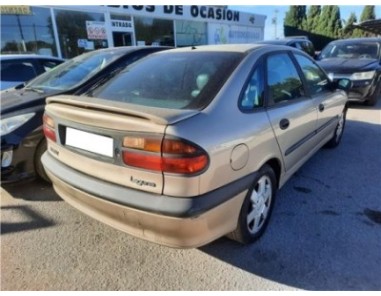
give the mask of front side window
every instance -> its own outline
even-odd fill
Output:
[[[287,53],[278,53],[280,54],[275,54],[268,57],[266,65],[267,73],[267,82],[269,94],[269,102],[275,104],[287,102],[300,98],[304,95],[304,91],[302,82],[299,76],[294,64],[291,59]]]
[[[129,66],[120,73],[93,91],[89,95],[109,100],[146,106],[176,109],[200,109],[206,106],[211,101],[238,64],[243,56],[238,53],[204,52],[190,52],[168,53],[164,52],[159,54],[153,54]]]
[[[307,83],[309,89],[311,93],[311,95],[314,95],[322,92],[328,89],[328,79],[322,70],[314,63],[309,59],[301,55],[297,54],[295,54],[295,58],[296,58],[302,70]]]

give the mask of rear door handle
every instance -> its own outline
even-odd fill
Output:
[[[323,112],[325,108],[326,107],[322,104],[318,104],[320,105],[318,107],[320,112]]]
[[[282,119],[279,124],[280,128],[280,129],[284,130],[288,128],[290,124],[289,120],[287,119]]]

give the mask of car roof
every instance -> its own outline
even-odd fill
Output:
[[[127,53],[146,49],[150,48],[151,49],[171,49],[174,47],[164,46],[124,46],[120,47],[112,47],[94,50],[97,52],[106,52],[110,51],[117,52],[123,52]],[[65,61],[66,60],[60,58],[51,56],[34,54],[7,54],[3,55],[0,55],[0,60],[4,60],[25,59],[52,59],[61,61]]]
[[[331,42],[332,44],[341,43],[353,43],[372,42],[376,42],[381,43],[381,38],[373,37],[375,38],[369,37],[367,38],[354,38],[344,39],[336,40]]]
[[[266,40],[258,42],[260,44],[269,44],[282,45],[286,45],[292,42],[299,41],[305,41],[310,42],[310,40],[303,38],[283,38],[285,39],[280,39]]]
[[[44,55],[32,54],[6,54],[4,55],[0,55],[0,59],[3,60],[7,60],[26,59],[46,59],[63,61],[65,60],[57,57]]]
[[[178,48],[170,50],[164,52],[190,52],[196,50],[200,51],[221,52],[231,52],[244,53],[252,50],[258,48],[265,46],[264,44],[257,44],[251,43],[253,44],[227,44],[209,45],[205,45],[186,47]]]
[[[106,52],[111,51],[116,52],[114,51],[123,52],[130,52],[142,50],[147,49],[171,49],[174,47],[166,46],[123,46],[119,47],[112,47],[100,49],[94,50],[97,52]]]

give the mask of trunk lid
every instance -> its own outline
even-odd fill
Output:
[[[196,115],[200,112],[196,110],[176,110],[164,109],[114,102],[93,98],[70,96],[59,96],[47,98],[46,114],[53,119],[57,138],[56,142],[48,139],[48,150],[51,155],[64,164],[84,174],[92,176],[111,183],[159,194],[163,193],[164,175],[160,172],[154,172],[125,165],[122,158],[124,137],[136,134],[153,134],[158,137],[163,137],[167,126]]]

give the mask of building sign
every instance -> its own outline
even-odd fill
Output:
[[[165,5],[161,6],[149,5],[107,5],[111,8],[116,8],[135,15],[140,15],[144,14],[146,17],[150,14],[153,16],[164,17],[168,17],[180,19],[180,18],[204,20],[211,20],[233,22],[240,22],[240,12],[231,10],[223,7],[203,6],[194,5],[190,6],[176,5]]]
[[[126,32],[132,32],[133,30],[133,28],[132,21],[120,20],[116,20],[112,19],[111,22],[111,26],[113,31]]]
[[[89,39],[107,39],[106,33],[106,29],[105,22],[95,21],[86,21],[87,37]]]
[[[15,15],[28,15],[32,14],[30,6],[18,5],[0,5],[0,14]]]

